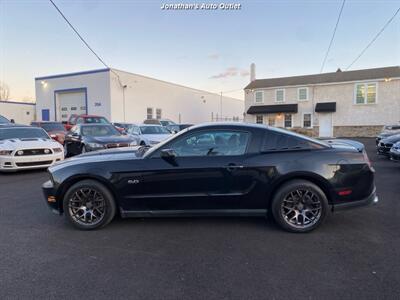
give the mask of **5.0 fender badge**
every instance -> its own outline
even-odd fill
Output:
[[[129,181],[128,179],[128,184],[138,184],[140,181],[136,179],[130,179]]]

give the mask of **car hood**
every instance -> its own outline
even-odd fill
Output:
[[[48,169],[52,172],[65,167],[70,166],[87,163],[91,163],[103,161],[112,161],[123,160],[142,159],[144,153],[142,149],[145,149],[141,146],[136,146],[132,147],[127,147],[107,149],[89,152],[72,157],[65,160],[57,163]]]
[[[170,134],[143,134],[142,137],[149,141],[155,141],[160,142],[170,137],[172,135]]]
[[[382,138],[380,139],[386,138],[391,136],[400,134],[400,131],[383,131],[385,132],[381,132],[377,137]]]
[[[111,143],[128,143],[136,140],[135,139],[135,138],[128,136],[121,136],[115,135],[115,136],[95,137],[85,137],[85,140],[88,142],[98,143],[102,144]]]
[[[31,138],[29,139],[14,139],[0,140],[0,149],[8,150],[25,149],[33,149],[54,148],[58,148],[62,147],[59,143],[51,139],[45,139]]]
[[[400,134],[395,134],[397,135],[393,135],[388,137],[381,140],[381,142],[386,143],[395,143],[399,141],[400,141]]]
[[[330,139],[326,140],[322,140],[332,146],[334,148],[339,148],[356,149],[357,151],[361,151],[365,148],[364,144],[360,143],[360,142],[348,139]]]

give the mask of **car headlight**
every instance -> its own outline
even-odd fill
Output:
[[[92,148],[104,148],[104,145],[97,143],[88,143],[87,145]]]
[[[54,148],[52,149],[54,153],[58,153],[62,152],[62,148]]]
[[[0,150],[0,155],[5,155],[3,156],[7,155],[11,155],[12,151],[13,150]]]

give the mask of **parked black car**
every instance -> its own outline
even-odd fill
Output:
[[[124,147],[129,147],[138,145],[139,138],[132,136],[124,135],[111,124],[79,124],[71,128],[71,129],[65,137],[64,146],[64,151],[67,157],[69,156],[102,149]]]
[[[400,134],[395,134],[397,135],[392,135],[381,140],[379,142],[377,146],[377,153],[381,155],[384,155],[389,156],[390,149],[391,149],[394,144],[400,141]]]
[[[136,151],[129,149],[106,150],[82,155],[49,168],[50,180],[42,185],[46,200],[52,210],[60,214],[65,213],[69,221],[78,228],[87,230],[102,227],[109,223],[117,213],[124,217],[237,215],[242,216],[266,216],[268,211],[281,227],[292,232],[307,232],[319,226],[330,211],[372,204],[378,201],[375,191],[374,173],[365,151],[360,151],[351,145],[329,144],[284,130],[255,124],[219,123],[215,124],[198,125],[174,135],[167,140],[145,151],[143,147],[138,147]]]
[[[376,140],[376,145],[378,145],[380,141],[380,140],[384,139],[393,135],[400,134],[400,125],[386,125],[381,132],[377,135]]]

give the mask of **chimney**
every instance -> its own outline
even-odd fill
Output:
[[[250,66],[250,82],[253,82],[256,78],[256,67],[254,63],[253,62]]]

